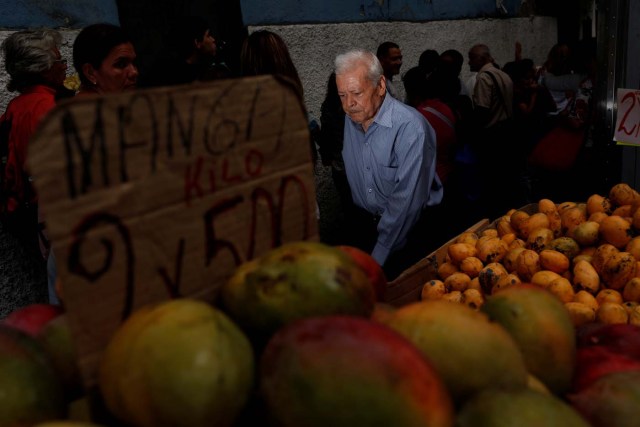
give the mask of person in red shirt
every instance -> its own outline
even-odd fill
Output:
[[[55,105],[58,98],[71,95],[63,86],[67,69],[66,61],[61,57],[60,50],[62,39],[60,32],[48,29],[16,31],[5,39],[0,47],[4,60],[5,69],[9,76],[8,90],[20,93],[9,102],[5,112],[0,117],[0,236],[4,250],[0,256],[6,269],[5,274],[0,277],[0,285],[3,291],[0,300],[0,318],[16,308],[35,303],[53,302],[47,288],[47,260],[51,261],[48,242],[44,233],[44,223],[39,220],[37,198],[30,173],[26,168],[29,144],[31,138],[42,120]]]
[[[29,141],[44,116],[55,106],[58,93],[62,91],[67,68],[66,60],[62,59],[59,48],[62,40],[60,33],[49,29],[17,31],[3,41],[1,48],[4,56],[5,68],[11,78],[6,88],[10,91],[16,91],[20,94],[10,101],[5,112],[0,118],[0,151],[2,155],[1,177],[2,181],[2,202],[0,206],[7,229],[16,235],[27,248],[39,250],[38,233],[37,199],[32,183],[31,176],[25,168]]]

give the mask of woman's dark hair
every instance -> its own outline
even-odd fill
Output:
[[[440,54],[440,62],[438,66],[444,68],[448,72],[455,76],[459,76],[460,73],[464,64],[464,58],[462,54],[458,51],[454,49],[448,49]]]
[[[303,99],[303,87],[296,68],[291,58],[286,44],[282,38],[277,34],[267,30],[259,30],[249,35],[244,42],[241,51],[241,74],[244,76],[249,76],[271,74],[284,76],[290,79],[293,83],[301,99]]]
[[[522,60],[516,61],[509,67],[505,64],[504,70],[511,78],[514,84],[526,78],[528,74],[532,73],[534,69],[534,63],[532,59],[527,58],[523,58]]]
[[[90,25],[81,30],[74,42],[73,49],[73,64],[83,84],[90,84],[83,72],[82,68],[84,64],[89,64],[96,69],[100,68],[102,63],[114,47],[132,41],[127,33],[120,27],[116,25],[105,23],[99,23]]]
[[[426,77],[424,70],[417,66],[410,69],[403,74],[402,79],[405,90],[407,104],[416,107],[427,98]]]
[[[433,72],[438,66],[440,60],[440,56],[436,50],[431,49],[427,49],[422,52],[419,58],[418,67],[426,74]]]
[[[454,100],[460,92],[460,82],[457,77],[441,69],[437,69],[426,78],[426,99],[438,99],[446,103],[452,103]]]

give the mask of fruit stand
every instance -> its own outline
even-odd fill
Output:
[[[139,427],[164,426],[394,426],[623,426],[634,417],[640,394],[640,236],[640,195],[626,184],[618,184],[606,195],[595,194],[584,202],[544,200],[505,213],[502,217],[478,222],[387,284],[382,270],[369,255],[354,248],[328,246],[315,241],[313,175],[308,150],[308,132],[301,107],[290,88],[270,76],[173,89],[159,89],[65,103],[48,118],[33,144],[41,149],[31,157],[58,258],[64,313],[32,307],[17,311],[0,326],[0,425]],[[20,391],[8,399],[7,386]]]

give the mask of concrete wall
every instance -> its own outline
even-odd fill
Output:
[[[276,23],[285,24],[320,23],[335,23],[377,21],[420,21],[482,17],[493,16],[514,16],[530,2],[526,0],[505,0],[496,2],[495,0],[385,0],[250,0],[240,0],[242,6],[244,23],[248,25],[267,25]],[[497,8],[498,2],[505,8]]]
[[[416,65],[420,54],[426,49],[434,49],[441,52],[447,49],[457,49],[466,57],[469,48],[476,43],[486,43],[491,49],[494,57],[500,65],[513,60],[515,42],[520,41],[523,46],[523,56],[531,58],[539,65],[543,62],[549,50],[557,41],[556,19],[548,17],[526,18],[449,20],[418,23],[412,22],[377,22],[338,24],[309,24],[299,25],[253,26],[249,27],[250,32],[260,29],[268,29],[281,35],[287,44],[302,81],[305,92],[305,102],[311,118],[318,118],[321,103],[324,98],[327,79],[333,68],[333,60],[338,53],[354,48],[362,48],[374,51],[380,43],[389,40],[399,44],[403,52],[403,64],[401,73]],[[469,75],[468,67],[464,66],[462,78],[466,79]],[[396,86],[402,82],[396,81]]]
[[[332,71],[334,55],[351,48],[364,48],[374,50],[382,41],[393,40],[401,46],[404,56],[403,72],[415,65],[421,52],[427,48],[441,51],[451,48],[457,49],[464,55],[473,44],[480,42],[490,45],[498,64],[512,60],[514,42],[519,39],[524,47],[524,55],[539,63],[543,61],[549,49],[557,40],[557,23],[554,17],[516,17],[512,15],[527,13],[529,0],[503,0],[509,18],[477,18],[483,16],[499,16],[495,0],[359,0],[235,0],[241,2],[242,18],[250,31],[262,28],[269,29],[281,35],[287,43],[304,85],[306,104],[311,117],[318,117],[328,75]],[[64,36],[63,56],[70,60],[71,45],[80,28],[89,23],[102,21],[119,23],[117,1],[107,0],[32,0],[26,1],[0,0],[0,10],[13,11],[0,17],[0,27],[8,29],[44,26],[60,29]],[[15,95],[6,91],[7,74],[0,71],[0,111],[4,110],[8,101]],[[203,4],[205,0],[192,0],[186,3],[176,1],[158,8],[178,10],[180,6]],[[126,3],[125,16],[133,14],[142,26],[143,14],[133,7],[134,3]],[[1,42],[11,31],[0,31]],[[289,22],[312,22],[323,22],[284,25]],[[462,77],[467,77],[468,72],[465,66]],[[475,17],[471,19],[458,19],[465,16]],[[257,23],[271,23],[269,25],[252,25]],[[401,82],[396,82],[402,91]]]

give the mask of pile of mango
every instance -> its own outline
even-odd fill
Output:
[[[115,331],[100,355],[94,384],[83,389],[79,374],[75,349],[63,311],[50,307],[25,307],[0,323],[0,426],[69,427],[198,427],[202,426],[361,427],[387,426],[402,427],[499,427],[618,427],[635,418],[640,400],[640,325],[601,325],[603,329],[585,330],[576,329],[562,303],[551,293],[535,285],[510,286],[488,297],[480,310],[442,300],[414,302],[397,308],[380,302],[386,281],[382,270],[371,256],[354,248],[346,250],[312,242],[287,243],[239,266],[221,287],[218,301],[209,302],[186,297],[139,306]],[[52,332],[44,332],[57,323]]]
[[[560,203],[547,199],[538,200],[537,209],[512,209],[483,230],[464,232],[448,244],[445,256],[437,267],[438,278],[427,282],[423,286],[421,296],[425,300],[442,299],[466,304],[476,309],[483,305],[486,297],[497,293],[507,287],[530,283],[547,289],[563,302],[576,326],[597,322],[608,324],[621,323],[640,324],[640,194],[626,183],[618,183],[611,188],[608,195],[593,194],[583,203],[569,201]]]

